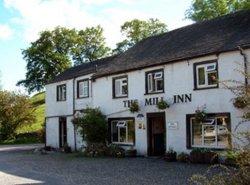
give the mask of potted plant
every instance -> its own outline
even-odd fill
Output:
[[[233,103],[234,107],[235,107],[239,109],[244,109],[247,105],[247,100],[243,97],[236,97],[235,99],[234,97]]]
[[[177,160],[176,159],[177,154],[171,147],[165,154],[164,159],[169,162],[173,162]]]
[[[190,161],[193,163],[203,163],[204,160],[203,155],[202,149],[198,148],[194,148],[190,153]]]
[[[203,108],[199,108],[199,106],[195,112],[195,121],[198,123],[200,123],[204,121],[207,116],[204,106]]]
[[[218,163],[218,155],[217,153],[210,150],[205,150],[204,149],[203,154],[204,163],[209,164],[213,164]]]
[[[181,162],[185,162],[185,163],[189,161],[189,155],[186,153],[183,152],[181,153],[177,156],[177,161]]]
[[[169,104],[167,103],[168,102],[162,99],[156,104],[158,105],[156,105],[158,109],[163,110],[167,108],[169,108]]]
[[[139,110],[139,106],[137,101],[133,101],[132,103],[131,101],[131,104],[129,108],[130,112],[133,113],[140,111]]]
[[[127,151],[126,149],[125,156],[128,157],[136,157],[137,153],[137,150],[133,148],[135,147],[131,146]]]

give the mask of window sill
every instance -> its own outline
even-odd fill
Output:
[[[146,93],[143,95],[150,95],[159,94],[163,94],[164,92],[163,90],[162,92],[158,92]]]
[[[193,89],[194,91],[201,90],[216,89],[220,88],[218,87],[220,86],[210,86],[212,87],[207,87],[199,88],[195,88]]]
[[[117,99],[128,98],[128,95],[126,96],[113,97],[113,99]]]
[[[228,147],[216,147],[202,146],[191,146],[190,150],[191,149],[199,149],[197,148],[202,149],[218,150],[226,150],[230,148]]]
[[[67,100],[57,100],[57,102],[65,102]]]
[[[134,143],[123,143],[117,142],[113,142],[111,143],[116,145],[123,146],[134,146]]]
[[[88,96],[84,97],[78,97],[75,99],[85,99],[90,97]]]

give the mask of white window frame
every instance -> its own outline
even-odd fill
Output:
[[[215,62],[212,63],[200,64],[201,65],[197,64],[196,67],[196,87],[199,89],[213,87],[217,87],[218,85],[218,83],[209,85],[208,82],[208,75],[209,73],[213,73],[216,72],[217,76],[217,81],[218,79],[218,74],[217,63]],[[204,68],[205,82],[205,84],[200,85],[199,82],[199,70],[200,68]],[[213,70],[207,69],[210,65],[211,67],[213,64],[214,68]]]
[[[228,117],[226,116],[217,116],[209,120],[212,120],[213,119],[215,123],[214,124],[214,125],[211,123],[213,122],[209,122],[206,124],[202,124],[202,144],[200,145],[194,145],[193,142],[193,130],[192,128],[193,120],[195,120],[195,119],[193,116],[190,120],[190,125],[191,145],[192,147],[205,148],[209,148],[213,149],[211,148],[218,149],[226,149],[230,146],[224,146],[226,147],[220,146],[218,144],[218,128],[222,125],[217,125],[217,120],[218,118],[222,118],[226,119]],[[208,126],[213,126],[214,126],[215,131],[215,145],[213,146],[205,145],[204,134],[204,130],[205,130],[204,128]],[[226,128],[227,130],[227,126],[225,126]]]
[[[147,83],[147,93],[159,93],[164,92],[164,85],[163,85],[163,89],[162,90],[158,90],[157,87],[157,81],[163,81],[163,84],[164,84],[164,74],[163,76],[164,71],[162,70],[158,70],[156,71],[148,72],[147,75],[147,79],[146,77]],[[154,80],[154,84],[153,82]],[[158,75],[160,76],[157,76]]]
[[[57,91],[56,94],[57,101],[66,101],[67,91],[67,89],[66,84],[60,84],[62,85],[57,85],[56,90]]]
[[[88,79],[85,79],[77,81],[77,92],[78,90],[77,94],[77,98],[85,98],[89,97],[89,81]],[[81,90],[80,92],[81,85],[82,87],[82,92],[83,94],[80,94]],[[85,91],[84,89],[86,88],[87,90],[87,94],[84,94]]]
[[[129,96],[128,95],[128,78],[126,77],[118,77],[113,80],[114,86],[113,92],[114,94],[114,98],[125,97]],[[121,93],[117,94],[116,90],[117,86],[116,88],[116,82],[119,81],[120,83],[120,87],[117,88],[119,88],[119,92]],[[123,93],[122,90],[124,86],[127,86],[127,93]],[[126,83],[124,83],[124,80],[126,80]]]
[[[134,121],[132,120],[112,120],[111,123],[111,143],[116,144],[130,145],[134,145],[134,143],[132,142],[128,142],[128,123],[129,121],[133,121],[134,124]],[[119,125],[118,124],[122,125],[118,127],[118,133],[117,133],[118,135],[117,140],[119,141],[113,141],[113,126],[114,122],[118,122],[115,124]],[[120,142],[120,128],[126,128],[126,141],[124,142]]]

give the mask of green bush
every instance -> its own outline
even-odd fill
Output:
[[[180,162],[189,162],[189,155],[186,153],[183,152],[181,153],[177,156],[177,160]]]
[[[156,105],[158,109],[163,110],[167,108],[169,108],[169,104],[164,100],[162,99],[156,104],[158,105]]]
[[[78,118],[74,118],[72,121],[76,126],[79,130],[82,137],[87,143],[87,144],[98,143],[105,143],[107,138],[107,123],[105,117],[102,113],[98,108],[92,109],[93,108],[89,108],[85,109],[83,117]]]
[[[109,147],[108,145],[108,153],[109,151],[108,155],[112,157],[121,158],[125,157],[125,150],[117,145],[113,144],[112,143]]]

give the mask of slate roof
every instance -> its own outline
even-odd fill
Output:
[[[157,36],[150,37],[140,42],[122,54],[114,57],[105,58],[89,64],[85,64],[69,69],[57,77],[53,82],[72,78],[77,75],[79,76],[91,73],[87,71],[93,71],[93,66],[98,65],[93,76],[95,78],[124,72],[169,63],[176,62],[181,60],[193,58],[211,54],[217,54],[223,52],[237,50],[239,45],[243,48],[250,48],[250,10],[245,11],[241,11],[214,19],[197,23],[174,30],[165,33]]]

